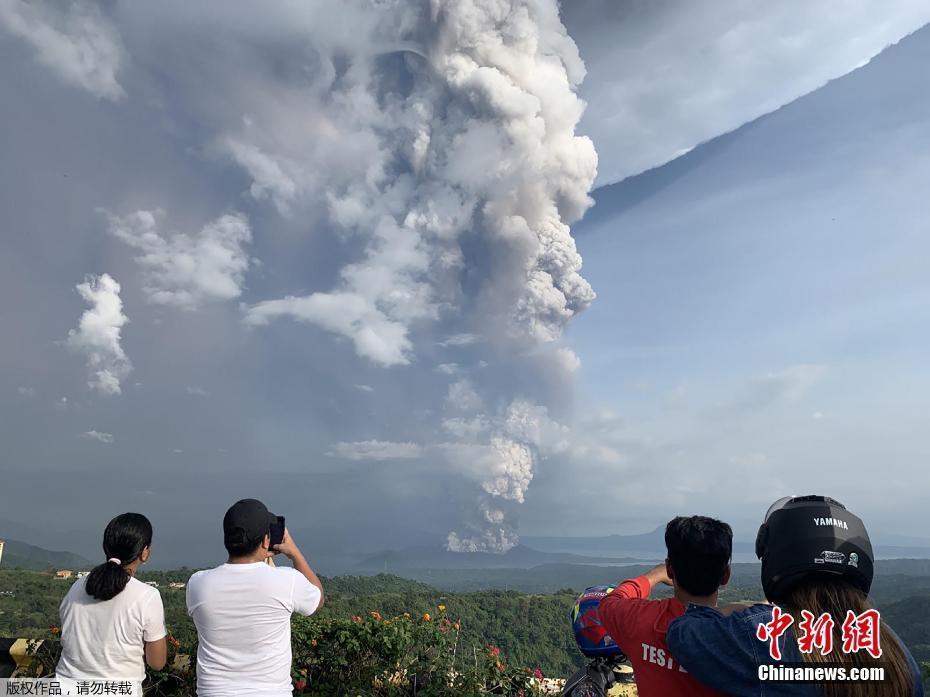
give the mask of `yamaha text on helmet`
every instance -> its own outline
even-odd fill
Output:
[[[873,551],[864,523],[837,501],[828,497],[812,495],[784,498],[772,504],[757,534],[755,550],[762,563],[762,583],[766,598],[772,602],[784,601],[799,582],[809,575],[822,575],[842,577],[868,595],[873,577]]]

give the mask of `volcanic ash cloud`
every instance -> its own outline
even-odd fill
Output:
[[[317,56],[330,56],[311,88],[297,97],[307,124],[298,129],[271,105],[226,130],[216,146],[252,176],[251,196],[271,201],[283,216],[298,216],[303,207],[324,208],[331,226],[342,238],[361,242],[358,259],[343,267],[333,288],[269,299],[245,307],[245,322],[258,327],[283,318],[314,324],[349,341],[359,356],[386,367],[413,363],[421,339],[435,344],[440,323],[447,336],[473,336],[472,350],[494,360],[494,352],[532,351],[559,339],[567,322],[591,303],[595,294],[580,273],[582,262],[568,228],[591,203],[588,195],[596,173],[597,158],[591,140],[574,134],[585,105],[574,92],[585,73],[576,46],[562,27],[555,0],[434,0],[422,3],[341,3],[343,11],[356,13],[357,38],[315,36]],[[479,479],[484,530],[474,537],[454,537],[453,548],[506,550],[514,541],[494,500],[521,502],[534,473],[535,446],[492,425],[479,445],[482,450],[473,466],[487,469]],[[505,408],[518,394],[494,396]]]

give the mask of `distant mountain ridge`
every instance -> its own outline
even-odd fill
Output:
[[[17,568],[39,571],[55,569],[89,570],[98,564],[72,552],[49,550],[12,539],[5,539],[5,545],[3,555],[0,561],[0,570]]]
[[[570,550],[576,554],[604,554],[606,550],[642,551],[655,553],[660,552],[664,555],[665,546],[664,537],[664,526],[659,526],[650,532],[630,535],[611,534],[604,536],[561,537],[543,536],[521,536],[522,541],[529,546],[546,551],[563,551]]]
[[[587,537],[521,536],[522,542],[534,548],[545,552],[595,555],[649,555],[661,558],[665,557],[664,526],[660,526],[650,532],[641,534],[625,535],[614,534],[605,536]],[[930,559],[930,541],[919,538],[888,537],[887,544],[880,537],[876,537],[872,541],[876,559]],[[733,544],[734,555],[755,555],[753,542],[735,540]]]
[[[495,569],[499,568],[526,569],[546,564],[619,564],[642,563],[642,559],[626,557],[617,557],[593,555],[587,556],[573,553],[541,551],[525,545],[518,545],[504,554],[480,552],[469,553],[451,552],[440,546],[421,546],[381,552],[366,558],[357,565],[358,570],[437,569]]]

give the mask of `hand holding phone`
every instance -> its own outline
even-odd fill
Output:
[[[277,553],[280,551],[275,548],[282,543],[284,539],[285,529],[285,518],[282,516],[276,516],[276,521],[271,524],[269,532],[270,541],[269,544],[269,550],[273,553]]]
[[[287,529],[285,527],[284,536],[284,540],[277,547],[274,551],[282,554],[292,560],[301,555],[300,551]]]

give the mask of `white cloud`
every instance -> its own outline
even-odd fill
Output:
[[[357,390],[365,392],[374,392],[374,388],[372,386],[364,384],[356,384],[355,387]]]
[[[443,363],[436,366],[435,371],[441,374],[448,375],[454,375],[458,373],[460,369],[458,364],[454,363]]]
[[[93,2],[74,0],[65,3],[15,0],[0,0],[0,27],[28,43],[34,50],[38,61],[50,69],[64,82],[84,89],[100,98],[116,101],[124,96],[124,91],[116,77],[124,60],[124,51],[118,31]]]
[[[233,159],[249,173],[253,180],[250,189],[251,194],[256,200],[271,199],[282,215],[289,215],[291,206],[297,194],[297,183],[283,171],[279,162],[264,153],[258,147],[230,139],[226,144],[227,149]]]
[[[664,163],[706,141],[773,110],[864,64],[886,47],[930,22],[930,4],[908,0],[857,0],[839,3],[829,0],[785,0],[770,3],[723,0],[708,3],[679,0],[634,3],[615,0],[574,0],[562,4],[563,17],[580,48],[588,73],[580,94],[589,102],[580,130],[594,139],[600,158],[598,184],[610,183]]]
[[[450,384],[446,398],[446,403],[447,407],[454,411],[461,412],[474,412],[479,410],[483,407],[483,402],[470,381],[466,379],[462,379]]]
[[[35,398],[38,394],[36,389],[32,387],[19,386],[17,389],[17,393],[20,397],[31,398]]]
[[[242,214],[229,214],[221,216],[194,234],[162,232],[159,228],[164,214],[158,210],[140,210],[126,216],[117,216],[107,213],[111,233],[140,253],[135,259],[143,272],[145,281],[144,290],[150,302],[190,310],[196,309],[206,302],[230,300],[239,297],[250,260],[244,248],[252,239],[248,222]]]
[[[555,352],[558,364],[566,374],[573,374],[581,367],[581,361],[576,352],[571,347],[559,347]]]
[[[92,440],[107,444],[110,444],[114,442],[114,436],[111,434],[94,430],[90,430],[81,434],[81,438]]]
[[[475,343],[481,338],[475,334],[469,333],[459,333],[448,337],[438,344],[444,347],[454,347],[467,346]]]
[[[209,392],[202,387],[197,385],[191,385],[185,387],[186,393],[193,396],[204,397],[209,396]]]
[[[419,444],[410,442],[396,442],[373,440],[368,441],[346,442],[340,442],[333,444],[327,455],[352,460],[374,460],[378,461],[400,459],[416,459],[421,457],[424,449]]]
[[[119,296],[120,286],[112,277],[105,273],[98,277],[90,276],[82,283],[76,286],[77,291],[91,307],[82,314],[78,328],[69,331],[67,342],[70,347],[85,354],[91,375],[88,385],[102,394],[111,395],[121,394],[120,382],[133,368],[120,343],[121,329],[129,320],[122,310],[122,302]]]
[[[491,427],[491,420],[484,414],[473,417],[451,417],[443,419],[442,424],[443,429],[452,437],[462,441],[468,441],[472,442],[478,439],[484,434],[488,432]]]
[[[276,318],[284,316],[316,325],[352,340],[358,354],[384,366],[410,363],[409,352],[412,347],[406,327],[401,323],[390,319],[375,307],[368,298],[352,293],[318,293],[309,296],[299,297],[288,296],[282,299],[265,301],[247,308],[244,322],[252,326],[262,326]]]

